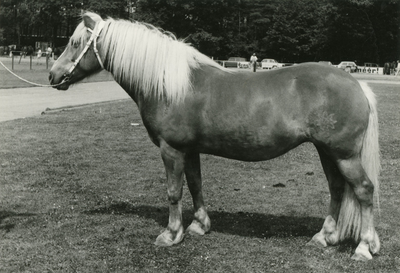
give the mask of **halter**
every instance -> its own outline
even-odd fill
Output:
[[[74,63],[68,71],[68,72],[64,74],[64,82],[68,80],[71,74],[85,54],[90,47],[90,46],[93,41],[93,49],[99,63],[102,69],[104,69],[104,67],[103,63],[100,58],[96,45],[97,45],[97,39],[105,25],[105,21],[102,20],[98,23],[97,23],[94,29],[87,28],[87,30],[91,32],[92,34],[90,38],[86,44],[85,47]]]

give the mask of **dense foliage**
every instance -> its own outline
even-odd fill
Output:
[[[221,59],[233,56],[249,57],[254,51],[262,58],[268,57],[287,62],[297,62],[327,60],[335,63],[345,60],[354,60],[360,63],[367,62],[381,63],[399,59],[400,53],[400,0],[226,0],[140,0],[136,1],[74,0],[1,0],[0,5],[0,44],[21,44],[21,35],[38,35],[57,44],[56,37],[62,35],[69,36],[79,20],[79,14],[84,10],[96,11],[102,15],[126,19],[145,21],[169,31],[191,43],[203,53]]]

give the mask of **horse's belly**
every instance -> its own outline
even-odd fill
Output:
[[[249,161],[258,161],[271,159],[280,156],[305,141],[305,139],[299,135],[294,133],[292,134],[275,134],[271,135],[270,132],[263,134],[261,130],[254,133],[248,132],[244,134],[240,134],[240,132],[232,132],[221,135],[213,135],[208,137],[204,137],[201,141],[198,142],[197,148],[198,152],[202,153],[211,154],[223,157],[240,160]]]
[[[239,160],[244,161],[259,161],[268,160],[279,156],[291,149],[284,150],[280,150],[264,148],[260,148],[254,149],[248,148],[244,149],[241,147],[225,148],[219,149],[215,149],[215,146],[210,148],[205,148],[200,150],[199,152],[205,154],[209,154],[218,156],[226,158]]]

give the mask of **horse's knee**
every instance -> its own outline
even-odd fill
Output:
[[[180,189],[176,188],[168,189],[168,199],[171,204],[176,204],[181,200],[182,196],[182,186]]]

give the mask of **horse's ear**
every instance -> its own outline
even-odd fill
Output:
[[[94,29],[96,25],[96,21],[92,19],[89,15],[85,14],[82,16],[84,23],[85,27],[89,28],[93,30]]]

